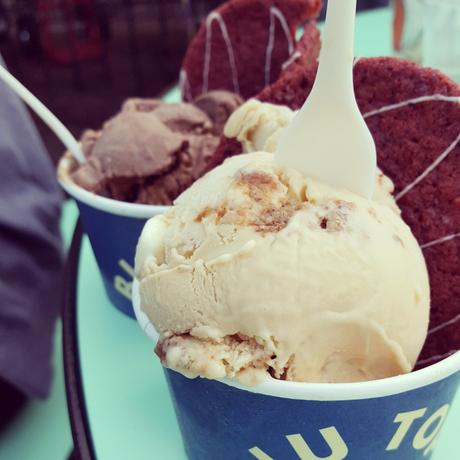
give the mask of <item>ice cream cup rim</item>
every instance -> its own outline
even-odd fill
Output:
[[[132,203],[117,200],[101,196],[86,190],[74,183],[68,175],[68,169],[70,165],[70,160],[64,156],[59,163],[58,172],[58,181],[63,189],[71,196],[77,200],[91,207],[108,213],[125,217],[129,217],[143,219],[147,219],[153,216],[167,211],[170,207],[165,205],[152,205]]]
[[[434,364],[407,374],[372,381],[349,383],[308,383],[285,381],[268,378],[266,382],[255,386],[246,386],[233,379],[224,379],[219,382],[238,389],[254,393],[277,397],[302,400],[325,401],[360,400],[365,399],[386,397],[418,389],[445,379],[454,374],[460,370],[460,350],[450,356]],[[159,335],[145,313],[140,308],[139,281],[135,279],[133,283],[132,296],[133,306],[137,321],[145,334],[155,342]]]
[[[382,398],[403,393],[425,387],[429,385],[443,380],[460,371],[460,350],[452,355],[434,364],[407,374],[371,381],[350,383],[307,383],[282,381],[273,379],[255,387],[247,387],[237,381],[223,380],[225,384],[247,391],[268,395],[293,399],[326,401],[355,400],[378,398]]]

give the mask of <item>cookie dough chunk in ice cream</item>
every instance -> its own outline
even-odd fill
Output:
[[[269,377],[304,382],[346,382],[370,380],[411,372],[426,337],[429,315],[429,287],[427,271],[421,251],[409,228],[386,200],[367,200],[347,191],[335,189],[304,177],[294,170],[283,169],[276,165],[272,154],[258,152],[233,157],[195,183],[177,199],[174,206],[167,214],[153,218],[146,225],[139,242],[136,259],[137,276],[140,280],[141,307],[161,335],[156,350],[164,365],[192,377],[200,375],[209,378],[237,378],[249,385]]]

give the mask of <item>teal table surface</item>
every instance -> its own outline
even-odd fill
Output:
[[[180,435],[161,367],[153,351],[153,344],[139,329],[136,322],[115,310],[107,299],[90,245],[85,236],[82,246],[78,288],[78,334],[83,383],[91,431],[97,458],[104,460],[150,460],[154,459],[171,460],[187,460],[182,448]],[[356,56],[391,55],[390,37],[391,15],[388,9],[360,14],[357,21],[356,38]],[[460,425],[460,397],[456,398],[438,441],[433,460],[455,460],[460,458],[460,441],[458,429]],[[75,221],[77,213],[73,204],[67,204],[65,228],[70,229]],[[179,94],[175,91],[169,94],[167,100],[176,100]]]

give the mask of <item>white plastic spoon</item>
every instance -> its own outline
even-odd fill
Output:
[[[281,137],[275,156],[275,161],[284,166],[295,168],[304,175],[340,188],[344,188],[367,198],[372,198],[375,186],[376,162],[376,148],[371,134],[358,108],[355,97],[353,83],[353,58],[354,28],[356,9],[356,0],[329,0],[328,4],[324,36],[317,75],[310,95],[301,109]]]
[[[70,151],[79,163],[84,163],[85,159],[84,155],[78,142],[58,118],[35,96],[0,64],[0,78],[44,121],[62,142],[66,148]]]

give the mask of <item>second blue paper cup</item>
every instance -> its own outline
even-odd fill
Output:
[[[96,195],[87,191],[76,185],[68,179],[60,178],[60,183],[67,193],[74,198],[78,206],[82,223],[85,231],[89,238],[104,284],[106,292],[112,304],[120,311],[134,318],[134,314],[131,300],[134,271],[134,260],[137,243],[145,223],[149,218],[166,211],[170,207],[152,205],[134,204],[115,200]],[[61,161],[60,170],[65,169],[66,163]]]

